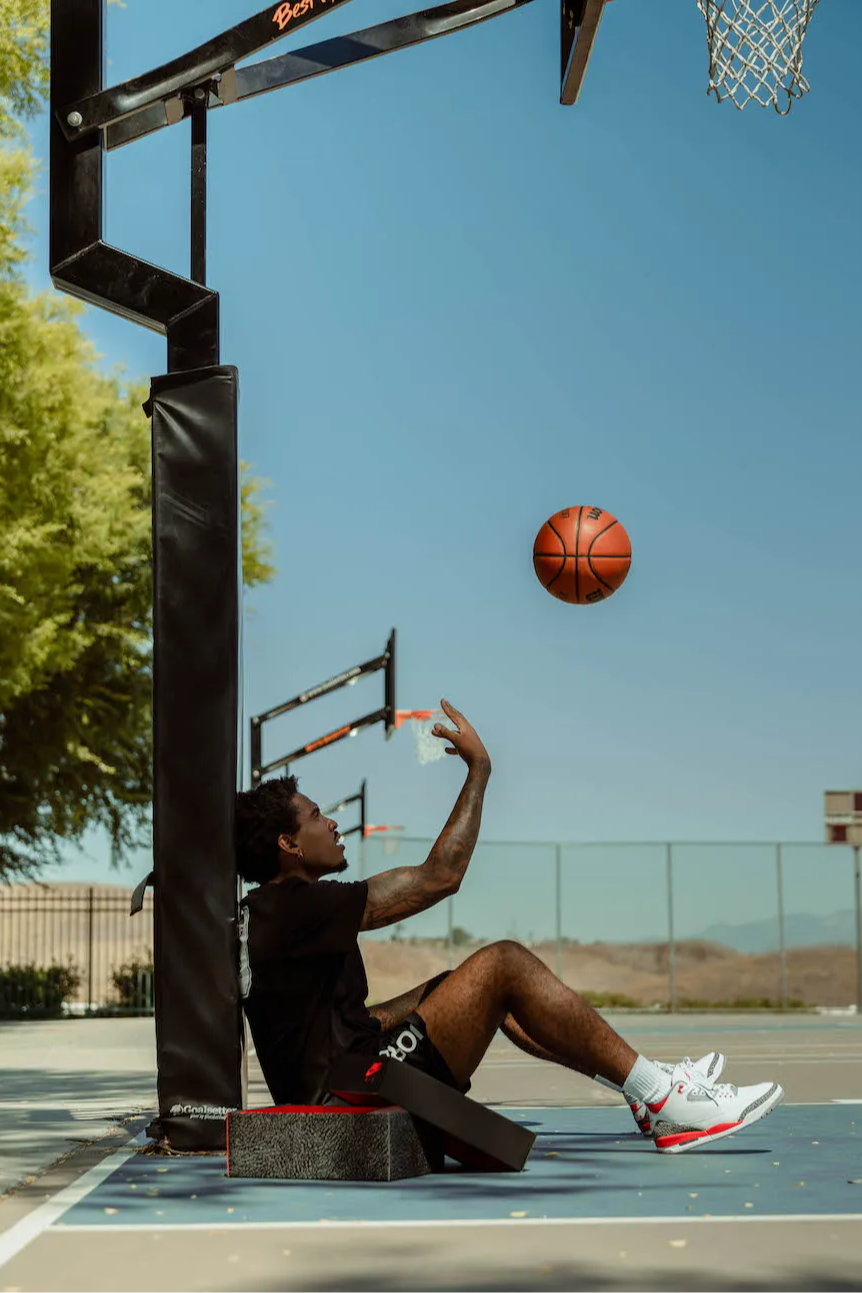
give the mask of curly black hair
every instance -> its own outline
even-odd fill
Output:
[[[252,790],[240,792],[236,796],[235,847],[238,874],[248,883],[263,884],[273,879],[280,871],[278,841],[280,834],[294,834],[298,825],[298,815],[295,797],[297,793],[297,778],[292,775],[263,782]]]

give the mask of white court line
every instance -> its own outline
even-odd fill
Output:
[[[141,1133],[124,1148],[113,1152],[74,1182],[0,1236],[0,1268],[41,1234],[49,1230],[55,1234],[127,1232],[194,1232],[231,1233],[241,1230],[354,1229],[387,1229],[455,1227],[590,1225],[640,1225],[748,1222],[780,1223],[791,1222],[862,1222],[862,1214],[750,1214],[719,1216],[692,1216],[545,1218],[498,1218],[478,1220],[397,1220],[262,1222],[236,1222],[224,1227],[212,1223],[132,1224],[127,1223],[67,1225],[61,1219],[70,1208],[81,1201],[148,1142],[147,1133]],[[523,1106],[517,1106],[525,1112],[543,1112],[550,1115],[563,1109],[580,1109],[580,1106]],[[828,1104],[862,1104],[862,1100],[802,1102],[795,1107],[821,1107]]]
[[[529,1106],[521,1103],[505,1102],[497,1100],[481,1101],[484,1106],[510,1113],[515,1110],[527,1112],[545,1112],[550,1115],[565,1110],[580,1113],[590,1109],[618,1110],[626,1106],[620,1102],[604,1104],[546,1104],[535,1106]],[[789,1109],[804,1107],[825,1107],[837,1103],[862,1103],[856,1100],[848,1101],[831,1099],[820,1101],[785,1101],[775,1108]],[[539,1134],[548,1134],[541,1131]]]
[[[797,1054],[777,1052],[750,1054],[734,1051],[727,1062],[735,1064],[754,1062],[760,1062],[776,1064],[818,1064],[826,1062],[835,1063],[862,1063],[862,1049],[852,1051],[846,1051],[825,1053],[809,1051]],[[536,1067],[544,1062],[534,1058],[517,1059],[513,1058],[483,1060],[483,1069],[495,1069],[521,1067]]]
[[[140,1109],[146,1111],[155,1107],[151,1099],[143,1098],[139,1101],[111,1101],[107,1102],[92,1098],[70,1102],[64,1102],[59,1100],[47,1101],[34,1100],[8,1101],[0,1101],[0,1111],[29,1112],[27,1111],[44,1112],[93,1113],[118,1114],[124,1116],[129,1109]]]
[[[779,1223],[794,1222],[862,1222],[862,1214],[767,1214],[758,1216],[747,1213],[742,1215],[706,1216],[602,1217],[555,1218],[537,1217],[517,1218],[406,1220],[322,1220],[316,1221],[236,1222],[228,1225],[213,1223],[139,1224],[93,1224],[67,1225],[60,1223],[52,1228],[51,1234],[156,1232],[167,1233],[205,1232],[234,1234],[239,1231],[332,1230],[360,1229],[459,1228],[550,1226],[691,1224],[695,1223],[712,1224],[764,1222]]]
[[[131,1157],[135,1155],[140,1147],[149,1139],[145,1133],[141,1133],[125,1147],[111,1153],[85,1173],[77,1180],[46,1201],[0,1236],[0,1268],[36,1238],[54,1224],[75,1204],[81,1201],[104,1180]]]

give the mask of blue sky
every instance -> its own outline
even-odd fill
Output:
[[[482,837],[498,841],[820,840],[823,790],[861,784],[860,416],[858,391],[862,111],[855,86],[862,8],[851,0],[820,6],[805,42],[805,69],[813,89],[787,116],[708,100],[705,26],[693,0],[650,5],[628,0],[609,5],[579,106],[558,107],[557,6],[542,0],[476,29],[211,115],[209,282],[222,293],[223,361],[240,366],[242,453],[268,481],[278,579],[247,599],[245,709],[256,713],[381,651],[392,626],[399,628],[398,706],[424,707],[446,695],[476,724],[494,760]],[[326,804],[369,782],[371,821],[403,823],[411,836],[435,836],[457,795],[461,768],[451,759],[419,768],[406,729],[389,743],[376,728],[297,764],[304,791]],[[108,157],[107,238],[181,274],[188,269],[188,132],[180,126]],[[630,532],[634,557],[627,584],[604,605],[568,608],[542,590],[531,569],[532,538],[550,513],[581,502],[613,511]],[[248,0],[131,0],[109,17],[110,80],[119,81],[175,56],[252,12]],[[381,673],[268,729],[268,760],[381,704]],[[138,377],[165,371],[164,339],[94,310],[84,323],[105,362]],[[308,41],[364,25],[407,8],[358,0],[316,24]],[[47,176],[29,213],[38,228],[30,272],[34,288],[47,286]],[[66,879],[110,879],[103,845],[96,839],[63,870]],[[38,155],[48,158],[45,119],[32,132]]]

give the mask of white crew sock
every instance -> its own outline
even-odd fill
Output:
[[[618,1093],[622,1092],[622,1088],[618,1085],[605,1078],[600,1075],[596,1074],[593,1080]]]
[[[623,1083],[622,1089],[625,1094],[647,1103],[656,1101],[667,1095],[671,1085],[670,1076],[651,1061],[639,1055],[632,1069]]]

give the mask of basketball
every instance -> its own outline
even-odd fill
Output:
[[[626,530],[612,514],[597,507],[575,506],[560,511],[550,517],[537,534],[533,550],[534,570],[543,587],[555,597],[570,604],[587,604],[605,600],[621,586],[628,574],[631,562],[631,544]]]

